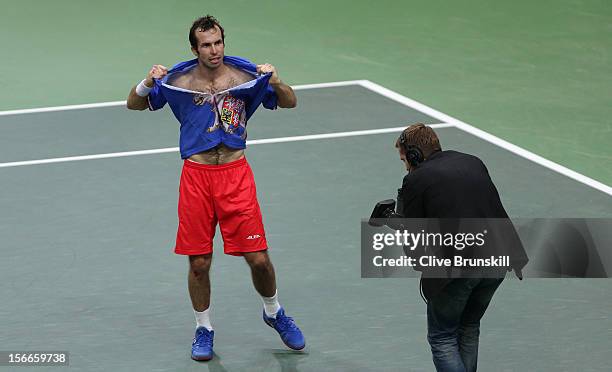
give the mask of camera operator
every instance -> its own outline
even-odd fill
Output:
[[[483,162],[474,156],[450,150],[442,151],[439,140],[433,129],[418,122],[404,130],[396,142],[400,157],[409,173],[403,178],[403,184],[398,196],[398,211],[403,218],[508,218],[496,189]],[[503,280],[503,276],[495,277],[429,278],[424,274],[421,281],[423,295],[427,301],[428,339],[432,352],[434,363],[438,371],[476,371],[480,326],[480,322],[495,292]],[[513,265],[520,278],[520,269],[526,264],[526,256],[523,251],[518,253],[522,263]]]

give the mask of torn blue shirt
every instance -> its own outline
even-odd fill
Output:
[[[270,74],[257,75],[256,65],[243,58],[231,56],[224,56],[224,63],[242,70],[253,76],[252,80],[226,90],[213,94],[188,90],[170,84],[174,77],[196,67],[198,63],[197,59],[182,62],[171,68],[163,79],[154,79],[154,86],[148,97],[149,110],[158,110],[168,103],[180,125],[180,136],[179,141],[181,157],[185,159],[196,153],[208,150],[222,143],[228,147],[235,149],[245,149],[247,134],[246,128],[247,122],[261,103],[266,109],[277,109],[277,95],[269,84]]]

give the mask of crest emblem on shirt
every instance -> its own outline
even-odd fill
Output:
[[[221,108],[220,115],[221,120],[225,125],[227,133],[232,133],[242,124],[245,105],[244,101],[229,95],[224,98]]]

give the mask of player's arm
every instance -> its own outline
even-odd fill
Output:
[[[288,85],[282,82],[278,76],[276,69],[273,65],[269,64],[265,64],[261,65],[257,65],[257,73],[272,73],[269,83],[274,90],[277,96],[277,103],[279,107],[284,108],[292,108],[296,107],[297,103],[297,98],[292,88]]]
[[[161,65],[154,65],[149,72],[144,80],[140,83],[132,88],[127,99],[127,108],[133,110],[144,110],[148,108],[148,102],[147,97],[154,84],[153,79],[162,79],[167,73],[167,68]]]

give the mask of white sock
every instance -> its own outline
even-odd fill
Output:
[[[267,316],[269,317],[276,318],[276,314],[281,307],[278,300],[277,291],[276,291],[273,297],[267,297],[261,296],[264,304],[264,310]]]
[[[205,310],[206,311],[200,312],[199,312],[194,309],[195,319],[196,317],[196,328],[203,327],[205,327],[207,330],[212,331],[213,329],[210,320],[210,315],[209,313],[210,307]]]

